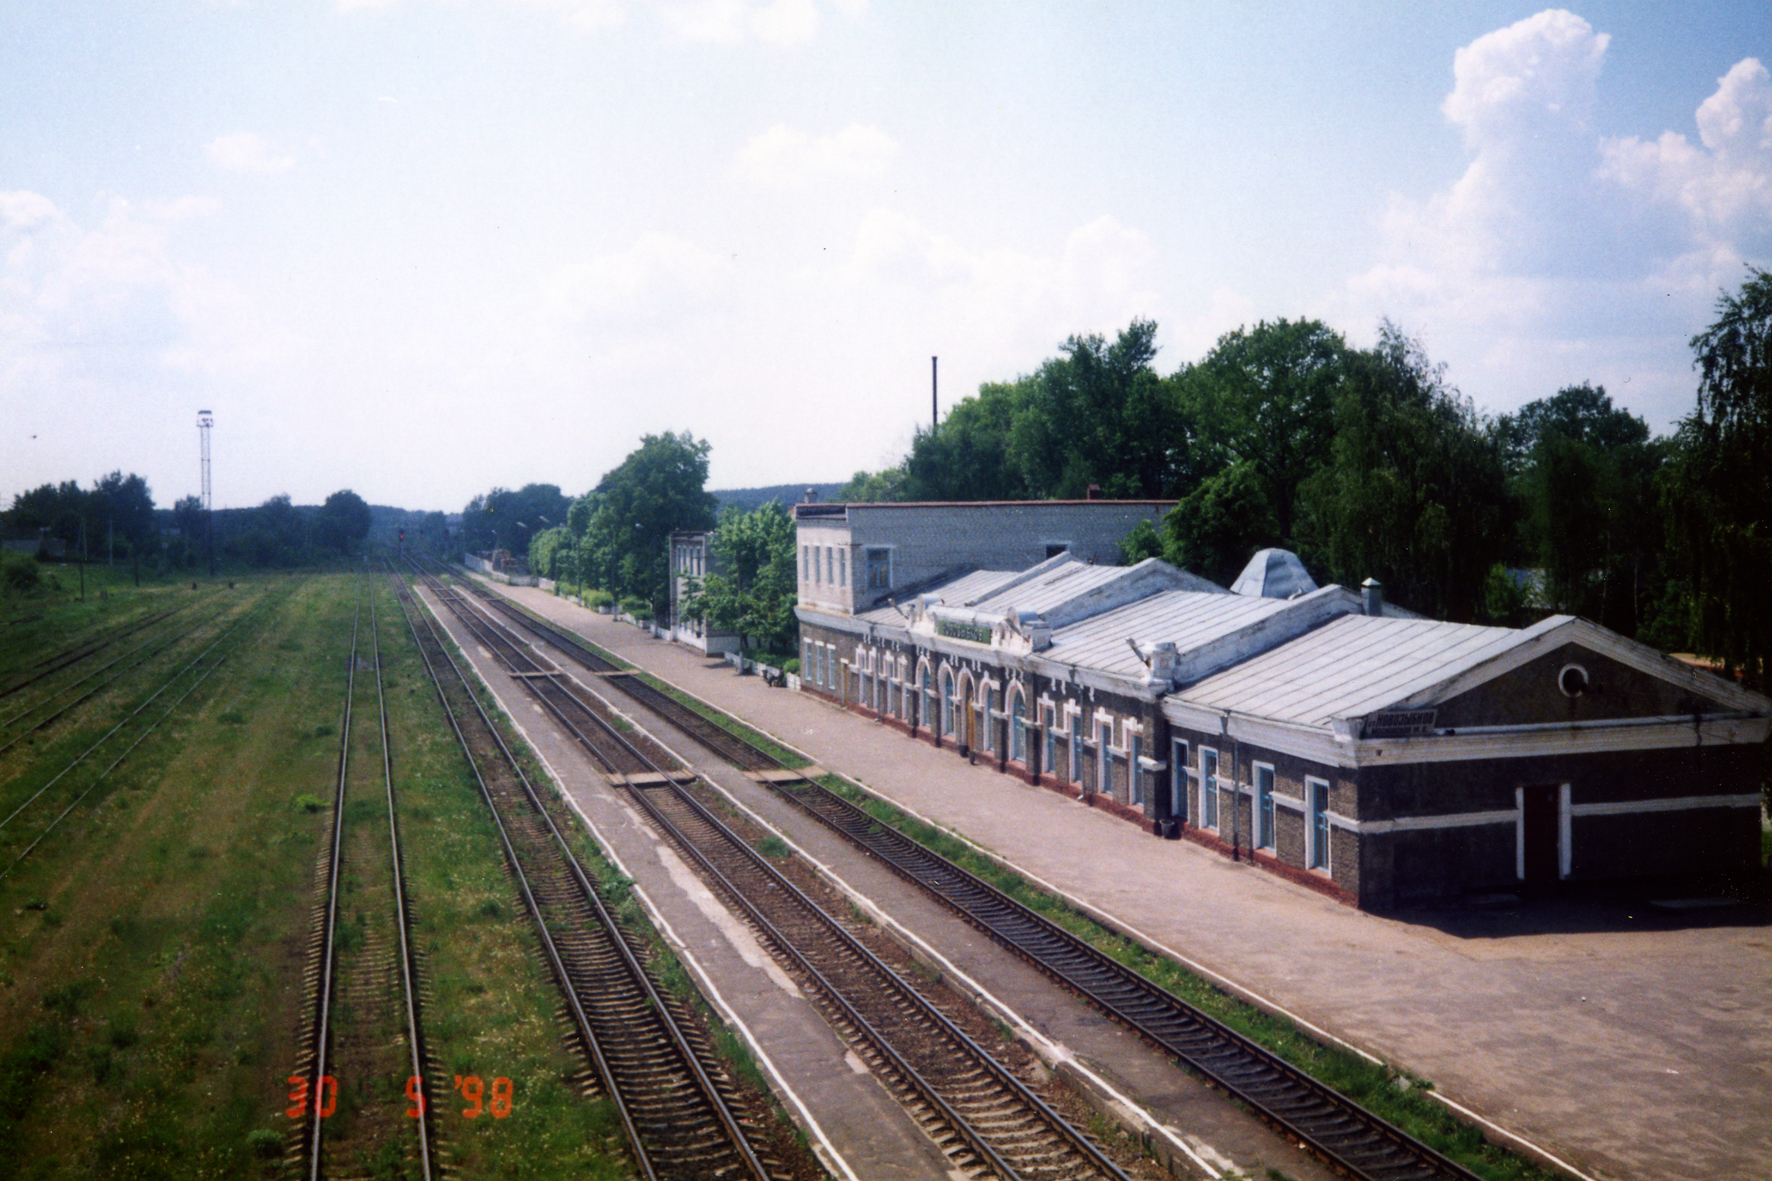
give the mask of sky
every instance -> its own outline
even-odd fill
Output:
[[[1155,320],[1162,373],[1199,359],[1223,333],[1264,320],[1318,318],[1365,347],[1385,317],[1418,338],[1478,409],[1496,415],[1587,380],[1664,432],[1694,407],[1690,341],[1754,267],[1772,266],[1772,30],[1763,3],[1589,3],[1571,11],[1501,3],[924,3],[919,0],[63,0],[0,5],[0,504],[40,483],[139,472],[162,507],[200,490],[198,411],[212,411],[214,505],[241,508],[284,493],[306,504],[348,487],[372,503],[457,511],[476,493],[538,481],[582,494],[649,434],[684,430],[711,444],[710,488],[835,481],[897,462],[930,412],[930,356],[939,356],[941,405],[1037,369],[1067,338]]]

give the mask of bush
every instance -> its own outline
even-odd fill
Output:
[[[798,657],[791,657],[781,663],[782,670],[786,673],[795,675],[799,675],[800,669],[800,662]]]
[[[583,601],[588,608],[595,609],[606,607],[614,603],[614,596],[609,592],[600,588],[595,588],[584,592]]]
[[[646,599],[636,596],[630,596],[621,600],[621,611],[625,614],[642,621],[650,621],[654,615],[651,603]]]
[[[4,581],[7,588],[14,591],[25,592],[35,589],[43,580],[37,563],[33,561],[16,561],[8,557],[5,561]]]

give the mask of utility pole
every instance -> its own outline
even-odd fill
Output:
[[[932,356],[932,414],[931,431],[934,432],[938,425],[939,420],[938,403],[938,356]]]
[[[197,424],[200,432],[201,472],[201,500],[205,523],[206,542],[211,578],[216,576],[212,505],[210,432],[213,425],[213,416],[209,410],[200,410]]]

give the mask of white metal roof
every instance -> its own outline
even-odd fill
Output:
[[[1189,704],[1311,726],[1327,726],[1333,718],[1363,715],[1384,708],[1445,681],[1535,636],[1544,625],[1522,630],[1415,619],[1345,615],[1294,640],[1210,676],[1176,695]]]
[[[1125,676],[1143,676],[1144,664],[1125,642],[1129,638],[1141,643],[1172,641],[1183,654],[1254,622],[1287,609],[1286,601],[1220,593],[1175,590],[1162,592],[1053,631],[1052,646],[1041,655],[1059,662]]]
[[[976,596],[986,594],[1018,575],[1016,571],[976,570],[956,577],[950,581],[927,588],[914,597],[932,596],[947,604],[966,603]],[[858,620],[901,627],[907,623],[905,615],[889,603],[854,615]],[[908,610],[908,597],[898,605]]]
[[[1286,549],[1268,548],[1255,553],[1229,589],[1235,594],[1283,599],[1319,589],[1296,555]]]
[[[1058,606],[1071,601],[1097,587],[1126,576],[1129,572],[1128,567],[1091,565],[1075,559],[1060,563],[1045,573],[1018,583],[1000,592],[983,592],[967,600],[950,599],[949,602],[968,601],[981,610],[1008,609],[1045,614]]]

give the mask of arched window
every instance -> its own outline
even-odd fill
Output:
[[[979,705],[980,719],[981,747],[986,751],[995,752],[994,715],[998,711],[999,693],[996,684],[985,682]]]
[[[1011,689],[1010,702],[1010,758],[1024,763],[1027,761],[1024,694],[1018,685]]]
[[[931,689],[931,675],[928,665],[924,664],[921,669],[920,680],[920,704],[918,720],[923,727],[934,732],[933,704],[933,695]]]
[[[941,700],[940,733],[945,736],[952,736],[954,729],[953,704],[954,688],[951,675],[945,669],[941,675],[940,692]]]

